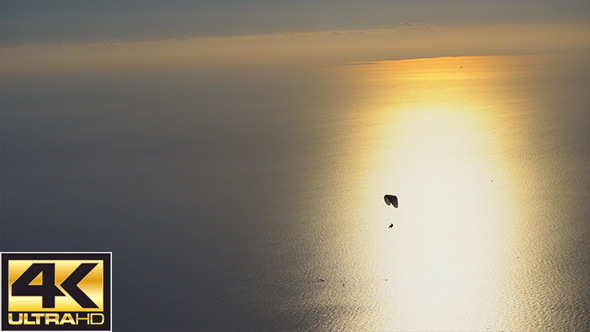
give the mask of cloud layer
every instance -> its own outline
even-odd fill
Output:
[[[329,64],[368,60],[416,58],[446,56],[537,54],[562,52],[586,52],[590,44],[590,28],[588,24],[556,24],[469,28],[439,28],[425,23],[403,22],[378,26],[374,28],[361,30],[338,30],[311,32],[210,38],[181,36],[172,39],[147,42],[126,42],[122,40],[111,40],[107,42],[90,44],[72,44],[21,46],[0,48],[0,71],[5,74],[61,71],[127,69],[160,66],[181,68],[221,66],[250,63],[289,65],[294,64]]]

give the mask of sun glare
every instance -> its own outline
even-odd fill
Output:
[[[358,158],[369,159],[371,182],[364,193],[368,197],[379,197],[388,192],[399,196],[399,210],[384,205],[373,213],[374,220],[382,220],[385,225],[391,221],[396,226],[389,232],[384,227],[366,232],[366,243],[373,243],[373,251],[366,253],[366,259],[372,260],[375,274],[389,281],[381,292],[381,316],[391,318],[382,328],[400,328],[407,327],[429,329],[459,328],[456,322],[464,322],[465,328],[473,327],[475,322],[485,322],[486,318],[480,316],[493,307],[497,289],[496,284],[501,283],[505,222],[510,206],[501,186],[494,178],[500,175],[502,161],[495,152],[501,143],[495,136],[498,124],[486,98],[494,97],[474,90],[472,85],[480,74],[473,68],[466,75],[461,72],[461,59],[439,59],[379,63],[369,69],[382,89],[390,86],[391,95],[382,95],[383,101],[373,103],[381,106],[368,111],[368,122],[380,124],[368,127],[364,134],[376,141],[378,148]],[[400,79],[407,84],[399,85]]]

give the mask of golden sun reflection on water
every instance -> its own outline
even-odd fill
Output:
[[[493,184],[493,176],[499,172],[494,168],[496,162],[487,154],[494,142],[486,139],[487,127],[491,121],[481,116],[471,116],[469,107],[447,107],[428,104],[420,108],[394,111],[397,120],[389,122],[381,132],[383,150],[375,153],[374,191],[369,194],[376,196],[381,192],[394,191],[400,198],[400,208],[396,210],[381,209],[380,219],[391,219],[396,225],[394,234],[373,234],[377,244],[376,264],[398,287],[392,287],[393,294],[384,293],[384,297],[404,295],[403,305],[388,309],[400,316],[394,322],[407,321],[409,326],[419,326],[426,329],[457,328],[457,323],[473,317],[490,310],[489,306],[497,276],[501,266],[503,221],[506,213],[506,202],[498,185]],[[391,116],[389,112],[382,112],[383,117]],[[448,96],[459,99],[463,96]]]
[[[358,208],[372,211],[368,218],[384,225],[363,230],[364,242],[373,244],[362,259],[372,262],[372,270],[362,273],[378,275],[383,282],[376,294],[380,321],[376,329],[414,330],[485,329],[498,323],[490,318],[498,308],[505,269],[507,220],[513,208],[503,166],[507,161],[498,154],[505,139],[500,118],[495,115],[495,96],[473,86],[495,74],[471,68],[466,74],[457,70],[459,59],[435,59],[375,64],[368,70],[374,76],[370,86],[381,91],[372,93],[377,98],[365,119],[358,119],[357,126],[364,129],[358,142],[372,141],[371,148],[358,155],[360,167],[370,167],[364,173],[368,184],[361,196],[378,198],[389,192],[399,197],[399,209],[394,209],[385,205],[381,200]],[[396,225],[390,231],[384,227],[391,222]]]
[[[587,115],[582,82],[587,78],[575,58],[568,67],[561,65],[571,60],[550,56],[502,57],[449,58],[386,62],[335,69],[340,100],[321,116],[331,120],[323,130],[330,139],[321,147],[327,167],[321,169],[318,178],[328,197],[338,196],[337,208],[318,201],[323,210],[321,228],[313,234],[324,250],[309,264],[314,272],[328,275],[324,291],[314,297],[315,304],[327,303],[343,312],[342,317],[335,315],[327,329],[373,331],[398,330],[498,330],[585,330],[588,261],[584,257],[588,211],[582,203],[587,195],[587,137]],[[399,209],[384,204],[383,196],[388,193],[399,196]],[[555,81],[565,86],[558,90]]]

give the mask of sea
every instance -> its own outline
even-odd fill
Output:
[[[590,53],[580,54],[450,57],[401,60],[377,60],[315,65],[262,63],[248,65],[136,67],[107,70],[80,69],[0,76],[1,136],[1,250],[7,252],[112,252],[113,331],[590,331]],[[399,208],[386,205],[384,194],[397,195]]]

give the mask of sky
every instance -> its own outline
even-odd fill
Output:
[[[581,0],[493,1],[437,0],[399,1],[336,1],[332,0],[304,1],[271,0],[169,1],[88,1],[22,1],[0,0],[0,76],[52,73],[144,70],[148,68],[174,68],[181,69],[241,66],[245,64],[275,65],[329,65],[355,62],[455,56],[526,55],[536,54],[587,54],[590,50],[590,2]]]
[[[582,0],[507,0],[485,1],[449,0],[386,1],[380,0],[355,1],[316,0],[312,1],[263,0],[243,1],[238,0],[192,1],[181,0],[163,1],[148,0],[112,1],[66,0],[60,1],[0,0],[0,46],[65,43],[90,43],[117,40],[127,42],[148,41],[186,37],[210,37],[309,32],[336,30],[363,30],[400,22],[422,23],[444,28],[457,27],[486,27],[556,24],[588,23],[590,16],[590,2]]]

